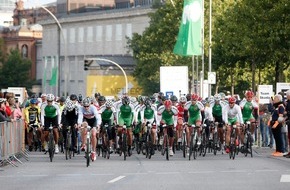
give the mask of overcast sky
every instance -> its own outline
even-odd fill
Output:
[[[48,3],[55,2],[58,0],[23,0],[24,2],[24,4],[25,8],[29,8],[34,7],[41,5],[47,4]]]

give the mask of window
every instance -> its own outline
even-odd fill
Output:
[[[84,29],[85,28],[82,27],[78,28],[78,42],[84,42]]]
[[[102,41],[103,27],[104,26],[96,26],[96,41]]]
[[[132,38],[132,24],[127,24],[126,27],[126,36],[130,38]]]
[[[106,41],[112,41],[112,25],[107,25],[106,28]]]
[[[87,42],[93,42],[93,27],[88,27],[87,30]]]
[[[70,34],[69,39],[70,37],[69,42],[71,43],[75,43],[75,28],[70,28]]]
[[[116,27],[116,34],[115,32],[116,36],[115,38],[117,38],[114,40],[119,41],[123,40],[122,39],[122,24],[117,24]]]

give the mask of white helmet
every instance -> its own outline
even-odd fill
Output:
[[[66,109],[70,112],[71,111],[75,108],[75,106],[74,102],[73,102],[69,99],[67,99],[65,103],[65,105]]]
[[[113,107],[113,102],[111,100],[107,100],[105,104],[106,107]]]
[[[220,101],[221,99],[221,95],[219,94],[215,94],[214,97],[215,102],[216,101]]]
[[[52,101],[56,98],[55,97],[53,94],[47,94],[47,101]]]
[[[183,103],[187,102],[187,100],[185,96],[181,96],[179,100],[182,104]]]

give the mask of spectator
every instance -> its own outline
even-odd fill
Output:
[[[288,127],[288,149],[290,145],[290,88],[286,93],[286,100],[285,105],[286,105],[285,109],[286,113],[286,124]],[[285,155],[286,158],[290,158],[290,150],[287,155]]]
[[[14,121],[14,120],[7,116],[6,109],[6,99],[2,98],[0,98],[0,122],[8,121],[9,122]]]
[[[20,107],[20,104],[18,100],[15,100],[15,108],[13,114],[13,118],[17,120],[18,119],[23,119],[23,116],[22,111]]]
[[[264,147],[268,146],[269,132],[267,124],[266,126],[267,120],[267,115],[268,109],[266,104],[259,104],[259,124],[260,124],[259,126],[262,139],[262,147]]]
[[[284,150],[281,130],[283,126],[282,124],[284,120],[283,113],[284,115],[285,108],[283,104],[283,100],[281,95],[280,94],[276,94],[278,95],[275,95],[273,101],[273,105],[275,109],[273,112],[270,124],[273,135],[275,140],[276,146],[276,151],[271,155],[279,157],[282,156],[283,156]]]

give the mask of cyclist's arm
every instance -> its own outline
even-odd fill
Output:
[[[229,107],[227,106],[225,106],[223,110],[222,116],[223,114],[223,119],[226,125],[228,124],[228,111]]]
[[[240,107],[235,105],[235,108],[237,109],[237,113],[238,121],[241,123],[239,124],[243,124],[244,123],[242,114],[241,109]]]
[[[78,121],[77,122],[79,126],[82,124],[83,120],[83,108],[81,107],[79,108],[78,109]]]
[[[129,104],[130,108],[131,106],[132,118],[131,117],[132,121],[131,123],[132,125],[135,121],[135,118],[137,118],[137,115],[133,105],[131,104]],[[136,119],[136,121],[137,121],[137,120]]]
[[[41,107],[41,125],[44,126],[44,122],[45,110],[46,105],[43,104]]]
[[[61,113],[60,108],[58,104],[54,104],[52,105],[56,108],[56,112],[58,119],[58,125],[60,125],[61,121]]]
[[[100,127],[102,121],[101,116],[98,111],[96,107],[92,106],[91,107],[94,115],[97,120],[97,127]]]
[[[172,108],[172,111],[174,115],[173,114],[174,124],[174,129],[177,125],[178,114],[178,110],[174,105]]]
[[[30,107],[28,107],[24,109],[24,118],[26,123],[29,123],[29,113],[28,108]]]

